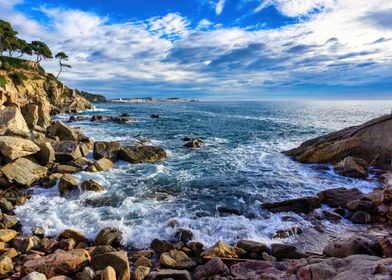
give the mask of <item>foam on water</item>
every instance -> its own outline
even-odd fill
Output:
[[[96,110],[107,110],[114,116],[125,112],[132,115],[138,122],[130,124],[77,122],[70,124],[84,128],[86,134],[97,140],[131,143],[140,138],[149,138],[152,144],[162,146],[167,151],[168,159],[161,163],[132,165],[118,160],[112,170],[96,173],[82,172],[76,175],[82,180],[95,179],[107,188],[101,193],[87,192],[67,198],[60,197],[56,186],[51,189],[34,188],[34,194],[28,203],[15,209],[25,232],[29,232],[31,227],[38,225],[43,226],[49,234],[55,235],[67,228],[74,228],[93,238],[101,228],[108,226],[119,227],[124,233],[124,242],[139,247],[147,247],[153,238],[172,239],[177,228],[189,228],[194,234],[194,239],[210,245],[221,239],[231,243],[244,238],[268,242],[280,242],[271,238],[276,230],[288,228],[296,224],[304,228],[312,226],[294,213],[271,214],[261,208],[259,203],[281,200],[306,195],[312,195],[322,190],[337,187],[356,187],[365,192],[371,191],[379,183],[372,181],[357,180],[342,177],[334,173],[330,166],[303,165],[283,155],[282,151],[294,147],[305,140],[347,126],[361,123],[378,115],[384,111],[388,112],[391,105],[386,103],[368,104],[331,104],[328,108],[325,104],[279,103],[199,103],[184,104],[104,104]],[[200,149],[184,149],[182,138],[188,135],[202,138],[206,145]],[[238,209],[244,214],[239,216],[220,216],[216,209],[220,206]],[[296,222],[281,220],[286,214],[294,217]],[[159,113],[161,118],[157,120],[148,118],[153,113]],[[82,114],[90,117],[100,111],[89,111]],[[340,227],[327,222],[327,226],[335,231]],[[58,115],[58,119],[67,120],[70,115]],[[175,219],[177,226],[173,228],[167,225]],[[353,226],[347,222],[346,227]]]

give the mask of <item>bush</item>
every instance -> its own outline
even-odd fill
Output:
[[[22,73],[18,72],[15,72],[11,74],[11,77],[14,83],[19,86],[19,85],[23,85],[25,79],[26,81],[27,77]]]
[[[5,89],[5,86],[7,82],[5,77],[4,76],[0,76],[0,87]]]

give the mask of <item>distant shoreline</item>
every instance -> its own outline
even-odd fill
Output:
[[[174,98],[116,98],[118,99],[114,99],[108,100],[108,102],[115,103],[163,103],[161,102],[168,103],[182,103],[195,102],[199,102],[199,100],[194,99]]]

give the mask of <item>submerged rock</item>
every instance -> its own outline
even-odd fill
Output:
[[[337,163],[334,167],[335,172],[343,176],[349,177],[366,179],[368,175],[367,169],[367,165],[366,161],[362,159],[349,156],[345,158],[341,161]]]
[[[104,191],[105,189],[103,186],[94,180],[90,180],[88,181],[84,181],[81,186],[83,190],[90,191],[96,191],[94,192]]]
[[[320,206],[320,200],[318,197],[314,196],[310,196],[306,197],[287,200],[279,202],[269,203],[264,203],[260,206],[274,213],[279,212],[288,212],[290,211],[298,213],[309,213]]]
[[[193,139],[195,140],[191,140],[184,145],[184,147],[191,148],[199,148],[203,146],[205,142],[200,139]]]
[[[167,155],[164,149],[154,146],[148,146],[145,145],[141,146],[129,146],[121,148],[121,149],[119,153],[119,159],[126,161],[133,164],[160,161],[166,159]]]
[[[337,207],[341,207],[346,208],[348,202],[355,200],[360,198],[362,194],[359,190],[355,188],[351,189],[341,188],[334,188],[336,189],[331,189],[320,192],[316,195],[320,198],[322,204],[323,203],[326,204],[330,207],[337,208]]]
[[[122,238],[122,232],[115,228],[106,227],[108,228],[103,228],[98,234],[94,242],[95,247],[96,246],[101,245],[111,245],[115,247],[121,246],[120,245]]]
[[[121,148],[121,144],[118,142],[108,142],[96,141],[98,142],[94,142],[93,155],[94,159],[98,160],[102,158],[106,158],[114,162],[118,159],[118,154]]]
[[[60,195],[65,196],[73,192],[75,192],[79,190],[79,188],[80,182],[78,178],[69,174],[66,174],[61,177],[59,183],[59,187],[58,185]]]

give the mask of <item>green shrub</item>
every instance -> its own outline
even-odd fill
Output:
[[[4,76],[0,76],[0,86],[1,88],[5,88],[5,86],[7,82],[5,77]]]
[[[11,74],[11,77],[14,83],[19,86],[19,85],[23,85],[25,79],[26,81],[27,77],[22,73],[18,72],[15,72]]]

